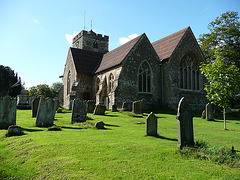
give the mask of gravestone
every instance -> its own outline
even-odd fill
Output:
[[[202,119],[206,119],[206,110],[203,110],[201,116]]]
[[[206,119],[207,121],[214,120],[213,111],[213,106],[209,103],[208,103],[205,108],[206,112]]]
[[[127,111],[128,109],[128,102],[123,102],[122,107],[122,111]]]
[[[95,123],[95,127],[98,129],[104,129],[104,125],[105,125],[103,121],[99,121]]]
[[[29,96],[28,100],[30,107],[32,105],[32,101],[37,97],[31,96]]]
[[[193,118],[190,107],[186,99],[184,97],[179,101],[177,113],[176,119],[177,117],[178,129],[178,147],[181,149],[186,146],[193,146],[194,144],[193,125]]]
[[[28,96],[26,95],[17,95],[17,105],[19,106],[24,105],[28,105]]]
[[[76,98],[78,99],[74,99],[73,104],[72,110],[71,123],[78,122],[84,122],[88,119],[87,118],[88,102],[82,99]]]
[[[32,102],[31,107],[32,113],[32,117],[36,117],[39,105],[40,97],[35,98]]]
[[[117,105],[112,105],[112,112],[117,112]]]
[[[142,109],[143,105],[143,102],[141,101],[136,101],[134,102],[133,103],[132,113],[133,112],[136,114],[142,114],[143,113]]]
[[[40,98],[39,105],[36,118],[36,126],[39,127],[49,127],[53,125],[55,115],[58,103],[54,100],[49,98]]]
[[[8,131],[7,136],[19,136],[24,134],[23,131],[23,130],[20,126],[12,125],[8,127]]]
[[[94,115],[105,115],[105,113],[106,107],[104,105],[100,104],[99,104],[97,105],[96,106],[94,111]]]
[[[96,104],[94,100],[89,100],[87,101],[88,105],[88,109],[87,112],[89,113],[93,113],[95,108],[95,104]]]
[[[157,117],[153,114],[155,113],[151,112],[146,119],[146,135],[149,136],[157,136],[157,128],[158,124],[157,121]]]
[[[16,106],[17,102],[16,99],[12,99],[10,96],[6,96],[2,98],[0,98],[0,129],[6,129],[11,125],[16,125]]]

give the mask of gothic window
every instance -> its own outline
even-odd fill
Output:
[[[114,75],[111,73],[109,76],[109,88],[108,86],[109,93],[113,90],[114,86]]]
[[[100,80],[101,79],[97,78],[96,83],[96,94],[98,92],[100,84]]]
[[[189,54],[188,54],[184,56],[181,61],[179,71],[179,87],[182,89],[199,90],[199,67],[198,63],[194,57]]]
[[[71,74],[69,70],[67,78],[67,95],[70,94],[71,84]]]
[[[138,86],[139,92],[151,92],[151,71],[149,65],[145,62],[143,62],[140,66],[138,73]]]

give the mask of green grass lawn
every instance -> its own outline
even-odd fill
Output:
[[[82,127],[80,123],[70,124],[71,113],[56,113],[55,124],[61,127],[63,131],[50,131],[46,128],[42,128],[34,127],[36,118],[31,118],[31,110],[17,110],[17,125],[21,126],[24,130],[25,136],[5,137],[7,130],[0,130],[0,178],[13,179],[240,179],[240,168],[232,168],[227,165],[220,165],[210,161],[198,159],[182,157],[177,151],[177,122],[175,113],[168,111],[159,111],[154,114],[158,117],[158,138],[145,136],[145,125],[144,123],[148,113],[144,113],[144,117],[138,117],[128,116],[132,113],[122,112],[113,112],[107,111],[105,116],[101,116],[88,114],[88,117],[92,119],[87,121],[92,124],[98,121],[102,120],[106,125],[104,130],[98,130],[94,128],[88,128]],[[229,148],[234,146],[236,150],[240,150],[240,120],[232,117],[228,117],[227,126],[228,130],[223,130],[223,121],[220,116],[216,121],[207,121],[195,116],[193,121],[194,127],[194,136],[195,140],[201,140],[206,142],[211,146],[225,146]]]

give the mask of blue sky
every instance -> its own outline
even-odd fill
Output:
[[[10,66],[22,79],[27,87],[35,86],[39,84],[47,84],[51,86],[53,82],[61,82],[59,76],[63,74],[65,64],[67,56],[68,50],[71,45],[68,41],[73,34],[84,29],[84,11],[85,13],[85,24],[86,30],[91,30],[91,19],[93,30],[97,33],[108,35],[110,39],[109,46],[110,50],[114,49],[119,46],[125,41],[145,32],[152,43],[153,42],[184,28],[190,26],[197,39],[201,33],[208,33],[207,25],[218,16],[227,11],[236,11],[240,14],[240,0],[150,0],[146,1],[124,0],[119,1],[111,0],[38,0],[0,0],[0,64],[6,66]]]

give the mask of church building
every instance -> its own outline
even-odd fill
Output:
[[[187,98],[192,108],[196,110],[202,109],[207,101],[203,87],[205,81],[199,70],[200,63],[205,61],[203,54],[193,33],[190,27],[188,27],[159,40],[151,43],[145,33],[111,51],[108,51],[109,37],[105,35],[97,34],[92,31],[87,31],[83,30],[73,38],[72,47],[69,48],[68,54],[63,76],[64,92],[64,107],[69,108],[72,100],[76,98],[81,98],[87,100],[95,100],[97,104],[104,104],[108,109],[112,109],[112,105],[117,105],[119,109],[124,101],[130,104],[134,101],[143,100],[144,104],[144,109],[157,108],[164,106],[173,109],[177,109],[178,102],[183,97]]]

